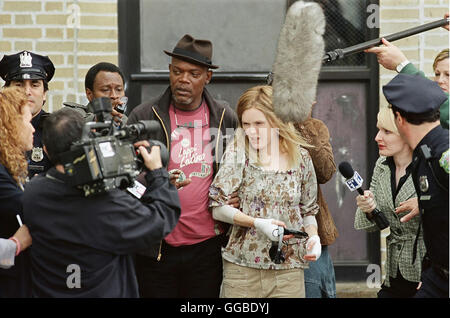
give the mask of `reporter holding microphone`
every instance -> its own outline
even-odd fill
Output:
[[[392,111],[385,106],[379,110],[377,126],[379,131],[375,138],[379,148],[380,156],[375,165],[369,190],[364,191],[364,195],[360,195],[356,197],[357,208],[354,226],[356,230],[364,230],[370,232],[379,230],[371,215],[376,208],[386,217],[390,225],[390,234],[387,238],[386,278],[378,294],[378,298],[408,298],[414,296],[419,285],[421,269],[421,261],[425,253],[425,248],[422,234],[419,236],[416,248],[415,243],[416,234],[420,225],[418,217],[408,221],[409,215],[418,209],[417,195],[414,186],[409,167],[412,160],[412,150],[400,136],[396,127]],[[417,255],[413,264],[414,249]]]

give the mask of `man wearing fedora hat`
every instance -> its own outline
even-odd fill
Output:
[[[22,87],[26,92],[28,99],[28,103],[32,110],[32,124],[35,129],[32,152],[28,156],[28,169],[30,178],[39,173],[47,171],[51,166],[50,161],[43,150],[43,146],[41,141],[42,131],[42,122],[47,113],[42,109],[47,97],[48,83],[52,78],[56,69],[48,56],[44,56],[28,51],[24,51],[11,55],[4,55],[0,63],[0,76],[5,82],[5,86],[15,86]]]
[[[186,34],[178,42],[172,52],[163,51],[172,58],[169,67],[170,87],[160,96],[138,106],[131,112],[128,121],[129,125],[140,120],[157,120],[161,126],[161,131],[149,137],[165,143],[170,152],[168,170],[176,180],[181,206],[181,216],[175,229],[151,252],[136,256],[136,270],[142,297],[218,297],[222,278],[222,266],[221,247],[226,238],[224,225],[214,220],[208,208],[209,187],[217,170],[227,140],[231,140],[231,136],[237,126],[237,116],[226,102],[214,99],[205,87],[212,78],[212,69],[219,68],[212,61],[212,43],[207,40],[200,40]]]

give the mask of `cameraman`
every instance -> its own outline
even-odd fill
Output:
[[[132,256],[135,252],[145,250],[168,234],[175,226],[181,212],[176,188],[169,181],[167,172],[162,166],[159,147],[152,147],[150,155],[142,145],[148,145],[147,141],[136,143],[148,170],[146,177],[148,186],[140,201],[123,191],[117,189],[85,198],[83,190],[67,185],[68,178],[59,159],[59,154],[68,151],[71,145],[81,137],[84,120],[79,113],[69,108],[63,108],[49,116],[44,125],[44,148],[55,166],[44,175],[36,177],[27,185],[23,200],[24,217],[33,239],[33,248],[31,252],[32,265],[33,297],[135,297],[139,296]]]

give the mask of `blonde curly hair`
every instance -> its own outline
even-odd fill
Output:
[[[22,109],[27,106],[27,97],[22,89],[15,87],[5,87],[0,92],[0,162],[9,172],[18,184],[22,184],[25,182],[27,175],[27,162],[24,151],[17,146],[21,144],[20,137],[20,132],[22,128]]]

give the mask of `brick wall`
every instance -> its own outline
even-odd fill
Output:
[[[438,20],[443,18],[445,13],[449,11],[449,0],[380,0],[380,36],[386,35],[404,30],[413,27]],[[434,76],[432,65],[435,57],[441,50],[449,47],[449,32],[442,28],[437,28],[417,35],[393,42],[393,44],[399,47],[410,61],[430,78]],[[380,66],[380,106],[387,106],[387,103],[382,93],[381,88],[397,74],[395,71],[389,71]]]
[[[93,65],[102,61],[118,64],[118,44],[117,5],[116,0],[21,0],[0,0],[0,59],[5,54],[13,54],[23,50],[29,50],[42,55],[48,55],[55,65],[56,70],[54,77],[49,84],[48,99],[44,107],[48,112],[59,109],[64,101],[68,101],[85,103],[84,82],[84,77],[88,69]],[[79,30],[75,27],[79,20]]]

